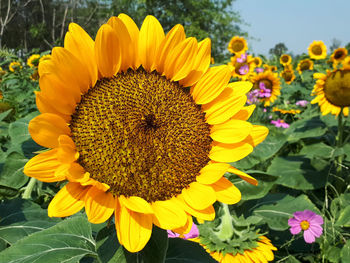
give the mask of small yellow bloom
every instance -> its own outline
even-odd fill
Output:
[[[11,72],[15,72],[17,70],[22,68],[21,64],[17,61],[14,61],[10,63],[9,68],[9,69]]]
[[[323,41],[314,41],[309,45],[308,50],[310,58],[317,60],[326,58],[327,54],[327,48]]]

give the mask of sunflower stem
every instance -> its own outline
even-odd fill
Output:
[[[31,194],[36,183],[36,179],[33,177],[32,177],[29,182],[25,189],[25,190],[22,195],[23,199],[29,199],[31,198]]]
[[[336,148],[337,150],[343,147],[343,132],[344,128],[343,121],[343,107],[342,107],[339,115],[338,116],[338,131],[336,139]],[[342,178],[342,164],[343,156],[341,153],[338,157],[337,155],[336,164],[337,166],[336,171],[336,175],[340,178]],[[335,186],[339,193],[343,192],[342,190],[344,186],[344,182],[339,179],[337,179]]]
[[[232,218],[227,204],[223,204],[222,202],[223,213],[224,212],[222,216],[221,217],[221,221],[220,230],[217,234],[217,238],[218,236],[222,241],[229,240],[230,240],[234,232],[234,231],[232,223]]]

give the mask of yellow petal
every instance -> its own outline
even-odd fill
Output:
[[[209,154],[209,158],[212,160],[219,162],[235,162],[245,157],[253,151],[253,146],[248,143],[244,142],[237,143],[233,144],[226,144],[213,141],[212,148]]]
[[[173,81],[177,81],[181,79],[186,77],[192,69],[192,67],[197,51],[197,42],[195,38],[191,37],[184,40],[171,50],[165,61],[164,72],[165,76]]]
[[[235,96],[242,96],[249,92],[253,86],[253,84],[251,82],[247,81],[236,81],[238,82],[233,82],[228,84],[228,87],[232,88],[234,91]]]
[[[235,96],[234,90],[230,87],[227,87],[219,96],[209,103],[202,105],[202,109],[206,114],[206,119],[208,123],[212,125],[222,123],[229,119],[238,112],[239,112],[246,102],[246,96]]]
[[[182,79],[179,81],[180,85],[186,87],[194,85],[203,75],[208,69],[210,64],[211,56],[211,41],[208,37],[198,44],[198,50],[197,54],[195,58],[195,61],[192,67],[193,69],[188,75],[186,78]]]
[[[255,109],[257,105],[253,104],[245,107],[244,107],[232,117],[232,119],[247,120],[248,120],[251,115]]]
[[[95,187],[91,187],[89,191],[87,192],[85,200],[85,210],[88,217],[89,222],[96,224],[102,223],[109,219],[112,215],[114,211],[115,207],[115,200],[112,194],[111,193],[107,193],[100,190]]]
[[[171,50],[173,50],[176,45],[177,45],[184,40],[186,36],[185,35],[184,29],[182,25],[179,24],[175,26],[169,31],[160,45],[158,50],[157,53],[157,58],[158,58],[155,62],[154,66],[157,71],[162,74],[164,70],[165,62],[165,61]]]
[[[223,176],[230,166],[229,164],[225,163],[213,163],[211,162],[201,169],[200,174],[200,175],[196,177],[197,181],[202,184],[211,184],[217,181]]]
[[[158,48],[165,37],[163,29],[161,25],[157,19],[153,16],[148,15],[143,22],[140,30],[138,46],[138,52],[141,63],[143,67],[146,71],[150,71],[153,65],[158,59],[156,56]]]
[[[125,14],[119,14],[118,17],[123,22],[127,29],[131,38],[132,41],[133,42],[129,44],[132,45],[132,48],[134,52],[133,61],[130,61],[131,66],[132,64],[133,69],[137,69],[140,65],[140,60],[138,56],[138,44],[139,34],[139,30],[137,26],[133,20],[128,16]]]
[[[108,20],[107,24],[108,24],[116,31],[120,45],[121,49],[122,58],[122,62],[120,70],[125,71],[130,67],[133,67],[134,56],[135,54],[134,45],[132,45],[132,40],[128,30],[126,26],[120,18],[116,17],[112,17]]]
[[[248,142],[250,144],[254,147],[261,143],[266,137],[267,136],[269,131],[267,127],[264,126],[254,125],[253,124],[253,128],[250,134],[244,141]]]
[[[38,154],[28,161],[24,167],[24,172],[27,176],[32,177],[44,182],[55,182],[65,180],[65,176],[55,176],[55,172],[61,164],[57,158],[57,149],[54,149]]]
[[[232,184],[229,180],[223,177],[220,180],[210,186],[215,190],[217,200],[223,203],[230,204],[234,204],[240,201],[241,199],[241,193],[237,187]]]
[[[66,49],[61,47],[55,47],[52,51],[51,61],[54,65],[55,72],[50,72],[50,74],[56,75],[59,80],[63,80],[64,88],[71,93],[72,93],[75,98],[76,102],[80,101],[80,97],[81,93],[85,93],[91,85],[90,75],[85,65],[84,65],[70,52]]]
[[[179,195],[176,197],[179,201],[179,203],[187,213],[192,215],[196,217],[198,219],[210,221],[214,219],[215,217],[215,211],[212,205],[204,209],[198,210],[200,209],[195,209],[188,205],[185,201],[182,195]]]
[[[81,165],[77,163],[72,163],[70,165],[66,175],[68,180],[74,182],[78,182],[82,184],[87,182],[88,181],[90,177],[89,175]]]
[[[115,74],[118,73],[121,66],[122,60],[121,48],[116,31],[108,24],[103,24],[100,28],[97,33],[95,43],[95,57],[99,72],[101,73],[102,77],[107,77],[107,78],[111,77]]]
[[[77,151],[76,150],[75,145],[73,141],[70,136],[65,135],[61,135],[58,139],[59,144],[58,153],[58,158],[60,162],[65,163],[71,163],[78,159],[79,155]]]
[[[126,196],[121,195],[119,198],[120,203],[126,207],[130,210],[141,213],[150,214],[154,213],[153,212],[152,207],[147,201],[140,197],[136,196],[124,197]]]
[[[233,173],[237,175],[242,179],[251,184],[256,186],[258,185],[258,181],[254,178],[247,174],[231,166],[228,170],[228,172]]]
[[[64,47],[73,54],[76,58],[80,60],[81,64],[84,65],[89,73],[89,84],[92,88],[95,84],[98,76],[97,71],[97,66],[94,58],[95,58],[94,42],[84,29],[79,26],[78,24],[74,23],[69,23],[68,31],[65,36],[64,43]]]
[[[90,187],[84,187],[77,183],[69,182],[56,194],[50,203],[48,207],[48,217],[66,217],[76,213],[81,210],[84,206],[84,199],[86,194]]]
[[[119,242],[130,252],[134,253],[139,251],[143,249],[149,240],[151,236],[152,230],[152,214],[144,214],[135,212],[128,209],[122,205],[117,209],[115,211],[116,229]]]
[[[36,96],[36,103],[37,107],[41,114],[42,113],[52,113],[58,115],[62,118],[68,123],[71,121],[71,115],[63,113],[62,112],[61,108],[57,102],[58,101],[50,100],[45,96],[45,95],[38,91],[34,91]]]
[[[213,204],[216,200],[215,193],[212,189],[211,187],[202,184],[197,182],[192,182],[189,186],[188,188],[184,188],[182,191],[182,195],[184,199],[188,205],[195,209],[201,210],[206,208]]]
[[[208,70],[196,84],[191,88],[191,93],[194,99],[197,104],[205,104],[210,102],[214,100],[226,87],[231,77],[231,71],[227,65],[217,66],[218,67],[209,68]]]
[[[153,223],[159,227],[165,229],[171,229],[183,227],[186,224],[187,220],[187,214],[185,213],[183,208],[177,202],[173,200],[175,198],[163,201],[156,201],[152,203],[152,207],[154,212],[153,219]]]
[[[47,102],[58,111],[66,115],[72,115],[75,110],[76,105],[77,101],[75,100],[78,98],[73,97],[73,94],[66,90],[63,86],[64,84],[60,81],[54,75],[50,74],[46,74],[41,76],[39,80],[39,84],[43,98],[47,98]]]
[[[172,229],[172,231],[181,235],[183,235],[189,233],[192,228],[193,224],[193,220],[191,215],[187,215],[187,221],[185,225],[183,227]]]
[[[29,122],[28,129],[30,134],[34,141],[43,146],[49,148],[54,148],[58,147],[58,139],[60,135],[70,135],[70,130],[66,122],[59,116],[54,114],[49,113],[45,113],[36,117]]]
[[[247,137],[253,129],[253,125],[250,123],[245,121],[233,119],[231,119],[221,124],[214,125],[211,129],[211,134],[209,135],[213,138],[212,139],[218,142],[227,143],[237,143],[241,141]]]

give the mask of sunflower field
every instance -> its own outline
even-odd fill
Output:
[[[340,46],[331,53],[322,40],[314,40],[298,57],[287,53],[269,58],[251,53],[245,34],[231,35],[225,46],[215,47],[220,41],[192,37],[185,26],[175,24],[167,30],[153,15],[148,15],[139,23],[132,17],[123,13],[110,17],[99,27],[95,36],[76,23],[69,23],[63,42],[48,50],[37,49],[27,52],[3,48],[0,52],[0,263],[54,263],[58,262],[105,263],[119,262],[182,263],[218,262],[222,263],[309,262],[350,263],[350,124],[349,120],[350,94],[350,57],[346,48]]]

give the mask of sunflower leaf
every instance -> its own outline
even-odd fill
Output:
[[[85,256],[97,257],[97,254],[95,250],[95,242],[92,237],[90,224],[85,217],[79,215],[65,220],[50,228],[37,232],[18,241],[10,247],[0,252],[1,261],[11,263],[15,262],[28,263],[37,262],[54,263],[58,262],[75,263]]]

